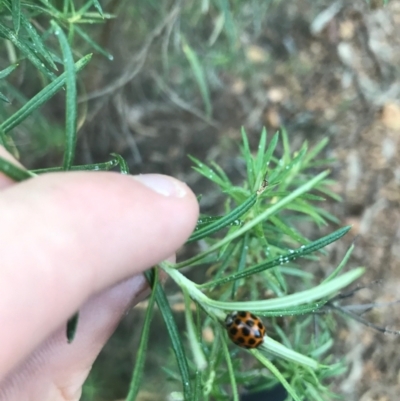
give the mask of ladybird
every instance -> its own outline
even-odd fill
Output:
[[[263,339],[266,330],[260,318],[249,312],[243,311],[229,313],[225,320],[225,325],[227,329],[229,338],[237,345],[246,348],[255,348],[259,346],[263,343]]]

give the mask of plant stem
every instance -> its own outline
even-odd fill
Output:
[[[159,266],[176,282],[176,284],[189,294],[190,297],[195,301],[212,316],[216,318],[220,321],[224,321],[226,314],[222,310],[218,308],[210,307],[209,304],[211,300],[201,291],[195,286],[197,285],[187,278],[180,272],[172,267],[166,262],[161,262]]]

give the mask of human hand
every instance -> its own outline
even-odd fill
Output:
[[[145,297],[149,292],[145,279],[140,273],[161,261],[171,257],[188,237],[194,228],[198,214],[198,205],[195,197],[187,186],[174,179],[159,175],[128,176],[107,172],[70,172],[48,174],[16,184],[0,173],[0,242],[1,246],[0,269],[0,401],[71,401],[80,399],[81,388],[97,355],[118,324],[125,311]],[[73,342],[68,345],[65,333],[67,320],[79,309],[78,328]],[[0,157],[12,159],[0,146]]]

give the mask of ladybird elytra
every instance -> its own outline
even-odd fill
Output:
[[[249,312],[243,311],[229,313],[225,319],[225,323],[229,338],[236,344],[245,348],[256,348],[262,344],[265,333],[265,328],[260,318]]]

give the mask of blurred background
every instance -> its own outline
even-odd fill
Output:
[[[356,238],[356,248],[349,264],[366,266],[367,272],[362,281],[369,287],[353,296],[352,303],[389,302],[399,298],[400,274],[400,0],[385,1],[271,0],[204,0],[200,1],[111,0],[102,2],[103,10],[117,17],[86,30],[108,54],[95,54],[92,61],[81,74],[79,118],[80,126],[75,164],[109,161],[111,152],[117,152],[127,159],[132,174],[155,172],[172,175],[186,182],[198,194],[203,194],[202,211],[212,214],[220,212],[224,198],[213,186],[192,170],[188,153],[202,160],[216,160],[236,183],[243,180],[243,167],[238,157],[241,126],[245,127],[252,145],[257,144],[262,127],[266,126],[270,135],[283,126],[287,129],[294,150],[305,140],[313,144],[325,137],[331,139],[324,156],[335,159],[332,165],[332,176],[337,182],[333,190],[344,198],[342,203],[326,202],[325,207],[340,219],[342,225],[353,224],[352,232],[329,248],[329,255],[319,265],[320,270],[339,262],[351,242]],[[350,370],[332,385],[347,400],[398,400],[400,392],[400,337],[375,332],[356,322],[343,321],[337,330],[336,356],[345,358]],[[139,305],[124,320],[96,363],[84,390],[84,401],[105,401],[123,399],[127,391],[146,305]],[[24,164],[30,168],[57,166],[62,164],[64,104],[64,94],[59,94],[32,118],[17,129],[14,136]],[[144,385],[139,400],[170,400],[177,384],[168,380],[165,369],[175,361],[167,341],[159,341],[165,328],[157,312],[153,324]],[[371,321],[384,327],[400,330],[398,308],[383,307],[374,310]],[[25,71],[14,75],[14,85],[29,97],[40,88],[26,79]],[[182,301],[177,294],[170,299],[183,325]],[[303,234],[321,236],[338,227],[327,227]],[[82,40],[80,53],[87,54],[87,44]]]

